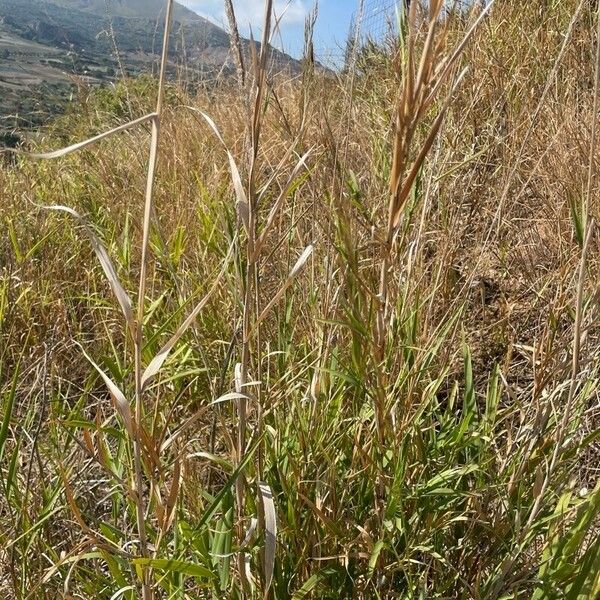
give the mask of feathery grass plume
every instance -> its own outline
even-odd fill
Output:
[[[238,81],[241,88],[245,88],[246,76],[246,71],[244,58],[240,36],[232,0],[224,0],[225,10],[229,27],[231,48],[235,58],[237,70]]]
[[[419,147],[415,147],[415,137],[421,122],[435,101],[442,87],[452,72],[464,48],[493,3],[489,3],[452,53],[446,54],[446,41],[449,34],[449,22],[441,19],[444,0],[435,0],[430,3],[424,26],[428,29],[419,58],[416,54],[417,18],[418,3],[412,3],[405,17],[406,37],[403,44],[397,51],[396,62],[402,81],[395,108],[393,152],[389,183],[390,194],[387,215],[387,223],[382,235],[380,259],[381,263],[374,333],[374,355],[377,363],[381,364],[385,356],[392,316],[389,295],[389,281],[395,243],[400,227],[404,209],[419,172],[423,169],[424,163],[438,134],[452,98],[465,72],[457,77],[445,101],[429,129],[429,133]],[[378,368],[379,379],[375,410],[379,440],[383,444],[389,424],[386,407],[386,384],[384,371]]]

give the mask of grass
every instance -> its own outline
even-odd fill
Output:
[[[588,2],[522,3],[505,0],[487,13],[444,12],[439,1],[404,15],[399,39],[358,51],[348,72],[333,77],[314,68],[308,40],[303,75],[294,79],[269,76],[266,43],[247,56],[238,52],[238,77],[192,95],[164,78],[123,80],[113,92],[93,91],[81,106],[42,132],[30,149],[0,169],[0,265],[0,586],[6,598],[319,598],[594,599],[600,591],[598,447],[598,291],[597,193],[598,18]],[[264,36],[272,29],[267,0]]]

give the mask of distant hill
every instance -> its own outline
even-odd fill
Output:
[[[44,112],[52,113],[71,92],[73,76],[93,84],[111,80],[123,70],[130,77],[150,70],[156,65],[162,42],[165,2],[161,0],[0,0],[0,129],[28,123],[33,125],[44,120]],[[176,3],[174,13],[174,24],[170,41],[170,73],[180,66],[185,67],[187,76],[200,80],[209,80],[218,74],[233,72],[234,64],[230,54],[230,37],[223,29]],[[276,49],[271,50],[271,67],[276,70],[300,71],[300,63]],[[244,39],[243,43],[247,53],[250,42]]]
[[[164,18],[162,0],[92,0],[0,0],[0,24],[11,33],[29,40],[75,51],[101,54],[114,53],[114,41],[120,52],[157,54],[161,47]],[[172,59],[176,60],[184,54],[180,40],[185,38],[185,54],[194,53],[196,58],[200,59],[201,50],[211,47],[220,49],[219,60],[221,66],[226,62],[229,51],[229,36],[224,30],[180,5],[176,5],[176,16],[184,20],[175,20],[171,42]],[[291,58],[286,57],[290,64],[294,62]],[[110,32],[114,33],[115,39],[111,39]]]
[[[154,20],[159,17],[164,16],[166,3],[162,0],[52,0],[53,3],[68,8],[91,13],[96,15],[105,16],[109,14],[114,17],[141,18]],[[183,23],[202,19],[197,14],[175,1],[174,8],[174,20]],[[28,0],[20,0],[24,4],[28,3]]]

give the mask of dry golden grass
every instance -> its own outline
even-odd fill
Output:
[[[503,1],[483,16],[479,9],[444,16],[441,2],[432,2],[429,15],[414,3],[401,40],[359,52],[354,72],[332,76],[314,71],[310,60],[296,80],[269,76],[265,53],[241,60],[237,79],[194,94],[147,78],[121,82],[113,92],[92,90],[81,108],[61,119],[32,143],[35,153],[75,144],[145,114],[134,126],[46,163],[24,157],[0,169],[0,412],[0,586],[8,598],[242,598],[339,598],[592,599],[600,590],[598,447],[598,243],[597,54],[597,16],[589,1]],[[69,206],[85,219],[86,227],[39,206]]]

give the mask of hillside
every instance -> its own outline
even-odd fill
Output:
[[[97,84],[108,81],[121,74],[132,76],[151,70],[157,61],[163,27],[162,13],[164,4],[161,0],[111,0],[107,6],[103,0],[0,0],[0,126],[5,128],[36,125],[57,111],[71,95],[75,84]],[[176,6],[170,51],[171,57],[170,72],[174,73],[178,66],[186,67],[186,78],[194,80],[208,80],[220,73],[233,71],[230,50],[229,36],[224,30],[180,5]],[[272,68],[298,70],[299,63],[273,48]],[[244,44],[247,50],[249,42],[245,39]]]
[[[155,19],[164,15],[165,9],[165,2],[162,0],[51,0],[55,4],[73,10],[88,12],[92,14],[104,16],[108,14],[113,17],[123,17],[149,19]],[[176,2],[174,6],[173,16],[174,20],[181,23],[200,20],[205,21],[202,17],[180,4]],[[27,4],[29,0],[21,0],[22,3]]]

